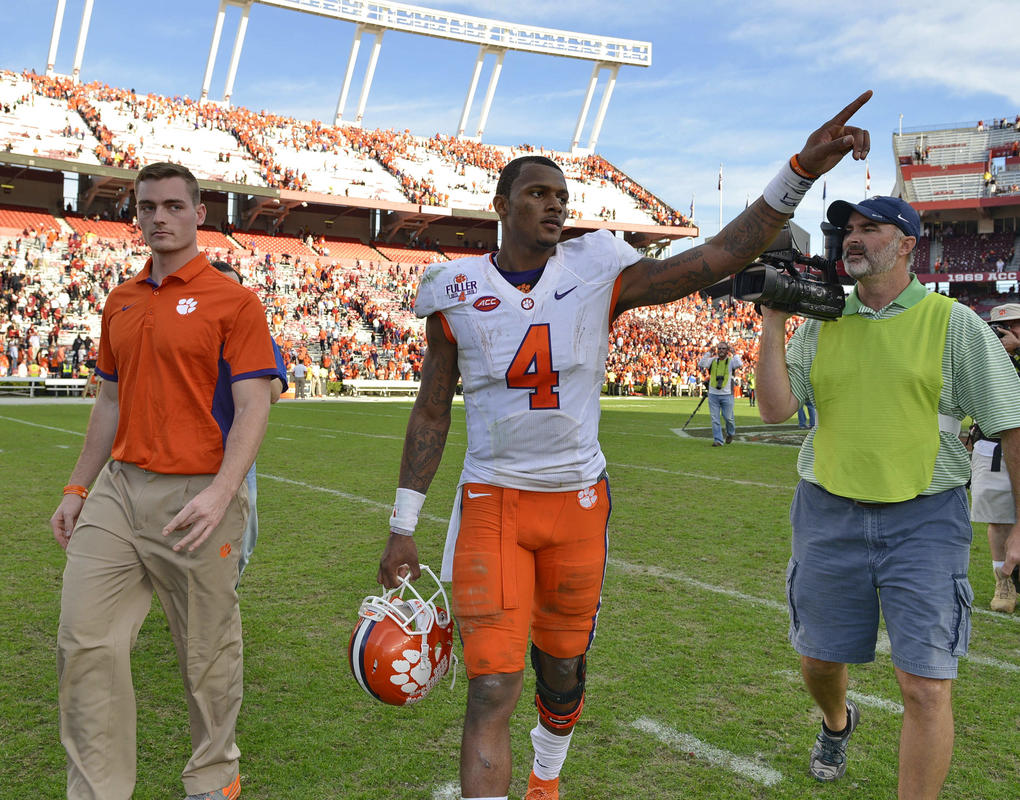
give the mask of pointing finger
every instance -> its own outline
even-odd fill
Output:
[[[873,94],[872,90],[867,90],[846,106],[830,120],[830,125],[843,125],[871,98]]]

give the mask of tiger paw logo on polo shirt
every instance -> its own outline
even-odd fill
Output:
[[[220,554],[221,558],[227,558],[232,550],[230,543],[228,542],[221,546],[220,550]]]
[[[177,313],[181,315],[187,315],[195,311],[197,307],[197,301],[193,298],[185,298],[178,301],[176,308]]]
[[[578,491],[577,495],[578,503],[582,508],[589,509],[595,506],[598,501],[598,496],[594,487],[588,487],[588,488]]]

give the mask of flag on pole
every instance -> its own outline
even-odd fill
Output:
[[[722,169],[722,164],[720,164],[718,176],[718,184],[717,188],[721,193],[722,187],[723,174]]]
[[[823,222],[825,219],[826,202],[827,190],[827,181],[823,180],[822,210],[822,214]]]
[[[695,196],[692,192],[692,197],[690,205],[690,210],[689,219],[693,221],[695,214]]]
[[[866,158],[866,192],[870,192],[870,168],[868,160]]]

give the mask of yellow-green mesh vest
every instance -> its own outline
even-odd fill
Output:
[[[819,423],[813,440],[815,476],[825,489],[836,495],[872,502],[897,502],[913,498],[930,485],[939,446],[938,403],[943,383],[942,359],[953,300],[935,293],[894,317],[878,320],[855,314],[821,325],[817,350],[810,373]]]
[[[722,359],[714,358],[710,366],[710,386],[713,390],[724,386],[729,377],[729,370],[730,358]],[[722,377],[721,387],[718,382],[718,377]]]

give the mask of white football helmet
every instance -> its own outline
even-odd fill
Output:
[[[349,644],[349,664],[354,677],[369,695],[390,705],[408,705],[423,699],[449,670],[452,662],[455,676],[457,659],[453,652],[453,621],[446,610],[449,606],[443,586],[428,566],[420,565],[423,576],[428,575],[438,588],[425,600],[405,576],[399,587],[388,590],[381,596],[370,595],[363,600],[359,610],[359,619],[353,630]],[[436,598],[441,598],[442,606],[436,606]]]

